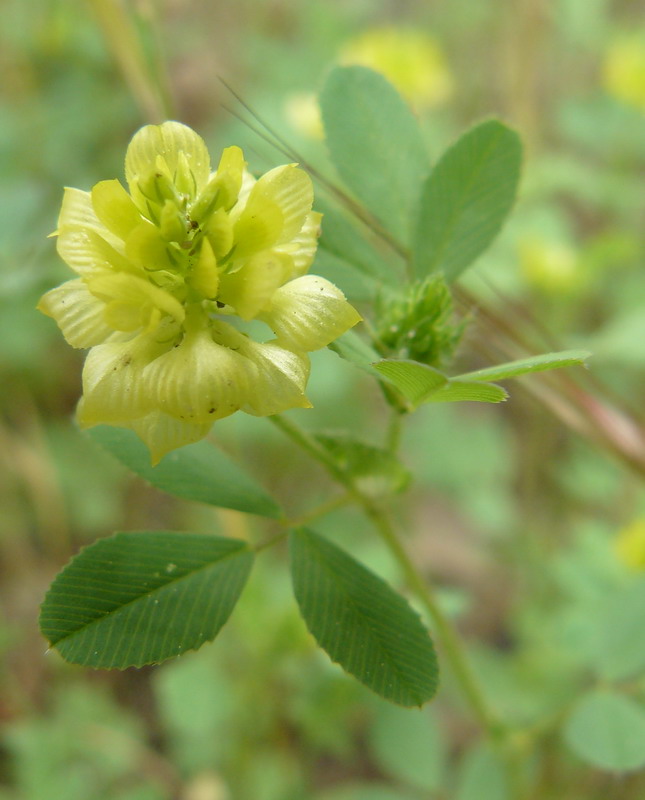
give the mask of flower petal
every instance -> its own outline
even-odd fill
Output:
[[[189,286],[205,298],[211,299],[215,299],[219,285],[219,273],[217,267],[217,262],[208,238],[204,238],[198,255],[187,279]]]
[[[169,348],[170,344],[160,344],[150,335],[145,334],[125,341],[121,338],[92,348],[89,353],[83,369],[83,398],[77,410],[77,418],[82,429],[99,424],[122,424],[140,418],[154,409],[154,398],[144,390],[143,368]]]
[[[98,183],[92,188],[91,195],[92,205],[97,217],[104,226],[121,239],[125,240],[130,232],[141,222],[142,218],[131,198],[118,180],[105,180]]]
[[[256,203],[249,203],[235,223],[233,231],[235,244],[234,260],[246,258],[250,255],[261,252],[275,244],[279,239],[284,226],[284,217],[277,203],[265,198]]]
[[[187,333],[181,343],[148,365],[144,374],[145,392],[154,398],[155,405],[161,410],[183,421],[202,424],[230,415],[239,409],[247,396],[254,373],[253,365],[241,354],[214,342],[208,328]]]
[[[74,348],[89,348],[102,343],[113,333],[113,329],[106,323],[104,315],[105,303],[93,296],[81,278],[69,281],[49,291],[40,298],[37,309],[55,320],[68,343]]]
[[[277,336],[279,342],[287,347],[307,352],[324,347],[361,320],[360,315],[347,301],[341,291],[327,280],[316,275],[305,275],[291,281],[280,288],[273,295],[270,310],[259,317],[268,324]]]
[[[250,320],[256,317],[261,310],[268,306],[277,288],[283,284],[293,269],[292,259],[287,254],[268,251],[254,256],[235,273],[221,275],[218,299],[234,308],[238,315],[244,320]]]
[[[287,350],[274,341],[262,344],[247,339],[240,345],[240,352],[253,362],[257,368],[257,377],[248,394],[243,410],[256,416],[268,416],[293,408],[309,408],[313,406],[304,394],[310,370],[310,363],[307,355]]]
[[[151,284],[148,280],[124,273],[107,273],[88,280],[88,289],[93,295],[106,303],[106,319],[114,330],[132,331],[142,327],[152,330],[165,315],[169,316],[181,324],[185,315],[184,306],[168,292]]]
[[[171,174],[178,183],[184,183],[189,176],[185,174],[188,170],[194,181],[193,197],[206,184],[210,171],[210,158],[204,140],[189,127],[174,121],[169,121],[159,125],[147,125],[137,131],[131,141],[126,154],[125,167],[126,179],[131,191],[136,187],[137,180],[147,176],[156,169],[157,156],[161,156],[165,161]],[[185,191],[186,187],[182,186],[180,191]]]
[[[65,226],[59,229],[57,244],[57,250],[62,259],[81,277],[90,277],[110,271],[118,270],[125,272],[134,272],[136,268],[101,235],[95,230],[88,228],[74,228]]]
[[[168,242],[163,239],[158,227],[145,220],[141,220],[139,224],[131,231],[127,239],[125,251],[128,258],[135,265],[144,271],[172,270],[174,266],[169,256]]]
[[[276,251],[290,254],[293,260],[294,267],[290,279],[304,275],[312,265],[316,252],[321,231],[321,224],[322,214],[315,212],[310,212],[306,217],[302,228],[290,242],[275,247]]]
[[[169,452],[180,447],[199,441],[207,435],[212,426],[212,421],[202,424],[183,421],[159,411],[154,411],[141,418],[130,422],[125,427],[132,429],[140,437],[150,450],[152,466],[154,466]]]
[[[248,197],[245,210],[249,209],[256,214],[261,214],[263,205],[276,204],[282,213],[282,229],[275,241],[281,243],[287,242],[294,238],[303,226],[306,216],[310,212],[313,201],[313,186],[308,174],[295,165],[291,164],[275,168],[264,174],[253,186]]]

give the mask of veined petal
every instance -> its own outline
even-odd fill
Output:
[[[275,247],[275,251],[289,253],[293,260],[294,267],[291,279],[305,274],[312,265],[316,252],[321,229],[322,214],[315,212],[310,212],[306,217],[302,228],[290,242]]]
[[[113,333],[113,329],[105,321],[104,314],[105,304],[90,293],[83,279],[73,279],[49,291],[40,298],[37,309],[55,320],[68,343],[74,348],[89,348],[102,343]]]
[[[157,125],[147,125],[138,130],[131,141],[126,154],[125,167],[126,180],[131,190],[139,177],[146,176],[156,168],[157,156],[161,156],[167,164],[171,174],[175,177],[180,173],[181,183],[186,180],[185,171],[189,170],[195,181],[196,192],[200,191],[207,182],[210,171],[210,158],[204,140],[189,127],[174,121],[170,121]],[[180,153],[184,154],[180,160]]]
[[[90,228],[76,228],[65,226],[60,228],[57,243],[57,251],[66,263],[81,277],[90,277],[112,271],[134,272],[136,268],[98,232]]]
[[[308,174],[295,165],[291,164],[278,167],[269,171],[259,178],[252,188],[247,201],[246,207],[255,209],[255,213],[261,213],[263,203],[275,203],[281,211],[283,220],[282,229],[276,241],[282,243],[290,241],[300,231],[311,208],[313,201],[313,186]]]
[[[145,416],[130,422],[125,426],[135,431],[150,450],[153,467],[169,452],[180,447],[199,441],[207,435],[213,425],[211,421],[202,424],[183,421],[160,411],[153,411]]]
[[[168,349],[172,345],[158,343],[152,336],[145,334],[126,341],[121,339],[96,346],[90,350],[83,369],[83,399],[77,410],[77,417],[81,428],[91,427],[98,424],[122,424],[137,419],[154,410],[154,397],[145,392],[143,378],[143,368]]]
[[[243,355],[213,341],[208,327],[201,330],[188,332],[181,343],[148,365],[144,373],[145,392],[155,398],[155,405],[161,410],[183,421],[200,424],[204,424],[229,415],[238,410],[247,396],[254,372],[253,366]]]
[[[237,314],[244,320],[250,320],[256,317],[261,310],[269,306],[277,288],[283,284],[293,269],[293,263],[289,255],[268,250],[251,257],[248,262],[236,272],[221,275],[218,299],[234,308]]]
[[[91,196],[92,205],[97,217],[104,226],[121,239],[125,240],[130,232],[141,222],[141,216],[130,196],[118,180],[103,180],[92,187]]]
[[[108,322],[116,330],[133,331],[141,327],[153,329],[166,314],[178,322],[182,322],[185,315],[184,307],[169,293],[151,284],[148,280],[124,273],[114,273],[101,275],[88,281],[88,289],[93,295],[106,303],[105,315]]]
[[[361,320],[361,316],[347,301],[341,291],[327,280],[315,275],[305,275],[291,281],[278,289],[273,295],[270,310],[259,317],[268,324],[277,336],[279,342],[287,347],[307,352],[324,347]]]
[[[240,351],[257,366],[257,377],[250,389],[243,410],[256,416],[269,416],[291,408],[309,408],[313,406],[304,394],[311,364],[306,354],[286,350],[275,341],[263,344],[247,339],[240,344]]]

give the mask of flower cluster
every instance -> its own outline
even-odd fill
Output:
[[[83,395],[76,415],[82,428],[104,423],[133,429],[148,444],[154,464],[170,450],[204,438],[214,421],[240,410],[265,417],[293,407],[311,407],[304,393],[309,373],[308,352],[324,347],[359,321],[359,315],[334,285],[320,277],[306,274],[315,255],[321,215],[311,211],[314,190],[307,174],[292,163],[272,170],[255,180],[246,169],[242,151],[235,146],[224,149],[217,170],[212,173],[206,144],[193,130],[175,121],[144,127],[135,134],[126,153],[125,173],[129,194],[118,180],[101,181],[89,192],[66,188],[57,231],[57,251],[78,276],[43,295],[38,309],[54,318],[71,346],[90,349],[83,369]],[[261,320],[276,337],[266,342],[253,341],[242,329],[250,320]]]

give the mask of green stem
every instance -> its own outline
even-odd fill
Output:
[[[493,741],[498,742],[503,738],[505,731],[490,709],[474,672],[467,657],[465,649],[456,630],[449,619],[444,614],[431,587],[417,569],[403,546],[389,520],[373,499],[362,493],[355,485],[351,477],[339,467],[331,455],[316,439],[289,419],[277,415],[269,418],[272,423],[326,468],[333,477],[346,488],[348,493],[362,508],[388,547],[399,566],[409,587],[417,596],[432,619],[447,660],[473,714]]]

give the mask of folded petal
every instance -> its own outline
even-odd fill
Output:
[[[252,364],[242,354],[214,342],[209,329],[188,332],[181,343],[148,365],[144,373],[145,392],[152,397],[157,408],[183,421],[200,424],[204,424],[232,414],[240,408],[246,397],[255,372]]]
[[[158,343],[152,336],[144,334],[126,341],[121,339],[96,346],[91,349],[86,359],[83,371],[83,399],[77,410],[77,418],[82,428],[100,424],[123,424],[139,418],[154,410],[154,397],[146,393],[143,380],[143,371],[148,364],[163,353],[171,345]]]
[[[305,275],[291,281],[278,289],[273,295],[270,310],[258,316],[269,325],[276,335],[280,344],[293,349],[308,352],[324,347],[361,320],[360,315],[347,301],[341,291],[327,280],[315,275]]]
[[[261,310],[269,306],[272,298],[279,286],[283,284],[293,269],[293,262],[287,254],[267,251],[253,256],[237,272],[221,275],[218,299],[234,308],[237,314],[244,320],[250,320],[256,317]]]
[[[211,421],[203,424],[193,423],[180,420],[160,411],[154,411],[141,418],[130,422],[125,426],[135,431],[148,447],[151,454],[151,460],[153,467],[169,452],[180,447],[199,441],[207,435],[213,425]]]
[[[134,331],[140,328],[153,329],[167,315],[179,323],[183,321],[185,314],[184,307],[172,294],[152,284],[146,279],[124,273],[107,273],[88,280],[87,284],[90,292],[105,303],[105,319],[115,330],[126,331]]]
[[[74,348],[89,348],[102,343],[113,333],[113,328],[108,325],[104,317],[105,303],[92,295],[82,279],[76,279],[67,282],[49,291],[40,299],[37,308],[55,320],[68,343]]]
[[[308,357],[304,354],[284,349],[275,342],[260,344],[247,339],[240,343],[240,352],[255,364],[257,371],[257,377],[250,389],[243,410],[256,416],[267,416],[279,413],[290,408],[311,408],[311,403],[304,394],[309,374],[310,364]]]
[[[306,217],[302,228],[290,242],[275,247],[276,251],[290,254],[293,260],[293,270],[290,278],[298,277],[305,274],[312,265],[316,252],[321,229],[322,214],[315,212],[310,212]]]
[[[76,228],[64,226],[60,228],[57,243],[57,251],[66,263],[81,277],[90,277],[110,271],[134,272],[136,268],[96,230],[89,228]]]
[[[92,205],[97,217],[106,228],[121,239],[125,240],[129,234],[142,220],[141,216],[130,196],[118,180],[105,180],[98,183],[92,188],[91,195]]]
[[[189,127],[174,121],[169,121],[159,125],[147,125],[138,130],[131,141],[126,154],[125,167],[126,180],[132,192],[138,180],[147,176],[156,169],[158,155],[164,159],[172,176],[179,183],[184,184],[192,177],[194,184],[193,195],[200,191],[207,182],[210,171],[210,158],[204,140]],[[180,190],[185,191],[187,186],[182,185]]]
[[[261,215],[263,206],[274,204],[279,208],[282,216],[282,228],[276,239],[277,243],[287,242],[294,238],[303,226],[307,215],[311,210],[313,199],[313,186],[308,174],[294,164],[278,167],[266,173],[253,185],[247,200],[246,209],[252,209],[252,213]]]

